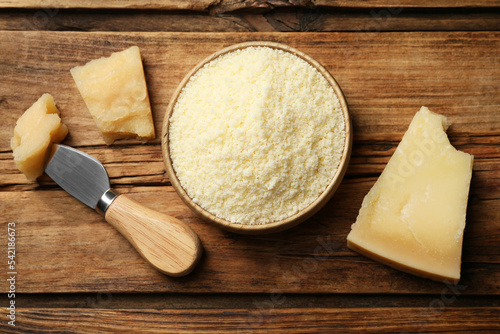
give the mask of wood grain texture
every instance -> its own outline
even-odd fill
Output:
[[[29,192],[22,192],[17,199],[7,193],[1,193],[0,198],[7,212],[17,209],[17,214],[8,213],[5,219],[16,221],[18,238],[17,253],[19,279],[16,288],[19,293],[38,292],[145,292],[151,291],[180,292],[267,292],[274,291],[310,293],[440,293],[448,286],[399,272],[362,257],[347,249],[345,239],[361,200],[352,200],[353,196],[364,196],[375,180],[370,179],[363,182],[345,182],[327,206],[310,220],[288,231],[263,237],[241,236],[222,231],[199,220],[182,202],[171,187],[135,187],[129,196],[157,210],[181,219],[192,227],[200,237],[204,247],[204,255],[195,271],[187,277],[180,279],[169,278],[157,272],[146,263],[123,237],[97,214],[60,190]],[[463,272],[459,292],[465,294],[499,295],[498,249],[494,225],[484,230],[469,229],[465,236]],[[474,220],[475,227],[488,226],[488,218],[481,221]],[[7,292],[7,284],[2,281],[1,290]],[[5,223],[0,228],[5,229]]]
[[[469,332],[493,333],[500,331],[500,307],[489,308],[473,307],[454,308],[441,306],[439,299],[429,307],[383,308],[349,308],[345,309],[327,308],[275,308],[274,304],[270,301],[261,308],[249,309],[185,309],[181,310],[169,309],[158,310],[154,309],[124,309],[120,310],[94,309],[82,309],[18,308],[16,318],[16,332],[31,333],[46,331],[55,331],[67,333],[107,333],[111,332],[128,333],[285,333],[400,333],[403,329],[404,333],[429,333],[444,332],[448,333]],[[3,321],[0,325],[1,332],[8,333],[15,331]],[[2,313],[7,312],[6,308],[2,308]],[[281,301],[277,298],[275,304]]]
[[[234,13],[215,15],[208,15],[197,12],[181,13],[169,11],[133,10],[98,10],[44,9],[9,9],[0,11],[0,30],[98,31],[145,31],[198,32],[316,32],[343,31],[365,32],[388,31],[449,31],[500,30],[500,9],[470,9],[405,9],[394,14],[385,9],[339,9],[317,8],[294,8],[292,9],[276,9],[266,13]]]
[[[199,261],[202,254],[202,246],[197,236],[188,225],[175,218],[153,210],[133,200],[127,195],[118,195],[106,210],[105,219],[123,235],[134,247],[143,258],[159,271],[167,275],[175,277],[185,276],[191,272]]]
[[[493,9],[406,9],[392,12],[385,8],[377,9],[320,9],[277,10],[260,15],[254,14],[241,15],[256,31],[309,32],[345,31],[360,32],[401,31],[445,31],[498,30],[500,27],[499,12]]]
[[[190,1],[176,0],[113,0],[104,1],[90,0],[75,1],[55,0],[46,0],[41,3],[39,0],[23,0],[19,1],[15,0],[2,0],[0,3],[0,8],[110,8],[115,9],[119,8],[146,9],[180,10],[202,11],[206,11],[213,5],[217,4],[220,1],[214,0],[194,0]]]
[[[96,33],[60,32],[1,32],[0,37],[0,110],[3,120],[0,124],[0,193],[1,229],[5,230],[7,221],[15,221],[18,231],[17,247],[19,279],[16,286],[19,292],[269,292],[273,291],[307,293],[440,293],[449,286],[411,276],[386,267],[358,255],[347,249],[345,239],[360,207],[362,199],[385,166],[416,111],[423,105],[448,117],[453,124],[448,131],[452,145],[474,155],[475,159],[464,243],[461,289],[461,295],[500,295],[500,134],[500,34],[496,32],[423,32],[299,34],[254,33]],[[131,140],[106,147],[72,80],[68,69],[132,45],[140,45],[157,133],[161,132],[161,123],[171,95],[185,74],[202,59],[225,46],[252,40],[266,40],[288,44],[310,55],[326,67],[336,79],[345,94],[353,122],[354,142],[351,161],[344,181],[335,195],[320,212],[307,221],[291,230],[267,236],[241,236],[222,231],[199,220],[182,202],[169,184],[163,168],[159,138],[145,146]],[[46,178],[39,185],[26,182],[15,168],[8,143],[16,119],[44,92],[52,93],[70,132],[65,144],[78,147],[102,161],[110,173],[112,183],[118,190],[151,207],[187,222],[200,237],[206,252],[197,269],[183,280],[169,278],[150,268],[121,236],[98,215],[72,198]],[[0,291],[8,288],[3,280]]]
[[[192,0],[188,1],[176,0],[109,0],[105,1],[89,0],[74,1],[54,0],[45,0],[42,4],[37,0],[0,0],[0,8],[38,8],[42,7],[49,8],[123,8],[146,9],[181,10],[201,11],[218,14],[242,10],[267,11],[281,7],[301,7],[360,8],[392,8],[396,10],[400,8],[444,8],[449,7],[453,8],[460,7],[471,8],[484,7],[494,7],[500,5],[499,0],[464,0],[460,1],[454,0],[427,0],[423,1],[415,0],[406,1],[403,3],[391,0],[367,0],[363,1],[347,0],[269,0],[265,1],[253,0]]]

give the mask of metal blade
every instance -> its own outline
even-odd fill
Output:
[[[95,158],[81,151],[65,145],[55,144],[52,147],[51,157],[45,169],[46,174],[50,176],[58,185],[70,194],[91,208],[96,209],[97,204],[102,195],[110,188],[109,177],[103,165]]]

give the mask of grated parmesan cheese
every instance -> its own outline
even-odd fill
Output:
[[[291,53],[268,47],[248,47],[219,56],[205,65],[192,76],[179,96],[170,119],[169,130],[169,142],[172,165],[182,186],[193,201],[214,215],[234,223],[249,224],[263,224],[287,218],[312,203],[325,189],[335,174],[342,155],[345,137],[345,124],[339,100],[330,84],[316,69],[302,59]]]

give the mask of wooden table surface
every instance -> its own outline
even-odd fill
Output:
[[[388,333],[483,332],[500,334],[500,1],[407,1],[403,8],[388,0],[352,1],[206,1],[87,0],[68,2],[60,0],[0,0],[0,216],[2,269],[0,332],[34,333],[49,331],[69,333],[130,332],[327,333],[373,332]],[[354,143],[350,165],[340,189],[321,211],[303,224],[284,232],[260,236],[246,236],[225,232],[198,219],[181,201],[170,184],[163,165],[159,138],[165,111],[171,95],[185,74],[202,59],[225,46],[252,40],[278,41],[299,49],[322,63],[338,81],[349,105],[354,129]],[[345,239],[356,217],[362,200],[384,168],[416,112],[423,105],[448,117],[452,124],[448,132],[452,145],[475,156],[464,239],[462,278],[457,286],[419,278],[390,268],[348,250]],[[154,271],[137,253],[126,240],[97,214],[70,196],[44,175],[37,183],[28,182],[15,166],[9,144],[16,120],[42,93],[52,93],[70,133],[64,142],[96,157],[105,165],[114,187],[153,208],[183,220],[197,232],[204,246],[204,257],[193,273],[183,278],[171,278]],[[130,139],[106,147],[72,79],[69,68],[136,44],[141,50],[158,138],[144,145]],[[9,223],[15,228],[15,273],[9,275],[7,234]],[[8,324],[9,304],[15,301],[15,327]],[[15,297],[7,295],[14,285]],[[14,274],[16,283],[6,281]]]

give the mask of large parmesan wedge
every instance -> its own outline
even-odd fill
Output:
[[[29,180],[34,180],[38,177],[43,174],[45,162],[49,153],[52,143],[59,143],[64,139],[68,132],[67,128],[61,121],[57,107],[55,105],[53,97],[49,94],[43,94],[17,121],[14,131],[14,137],[11,138],[11,149],[12,147],[15,162],[19,170],[24,173]]]
[[[112,144],[116,139],[131,138],[136,137],[142,140],[154,139],[155,135],[154,127],[140,52],[137,45],[123,51],[114,53],[110,57],[93,60],[83,66],[79,66],[71,69],[71,73],[78,88],[97,126],[101,132],[106,144]]]
[[[364,199],[357,219],[348,237],[348,247],[360,253],[398,269],[420,276],[457,284],[460,278],[462,243],[469,189],[472,172],[473,156],[457,150],[451,145],[445,132],[449,125],[448,119],[423,108],[416,114],[402,140],[378,180]]]

